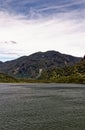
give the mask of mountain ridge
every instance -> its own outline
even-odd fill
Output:
[[[21,78],[34,78],[38,77],[40,69],[45,70],[46,70],[58,67],[69,66],[69,65],[71,66],[76,63],[80,61],[83,58],[79,57],[76,57],[71,55],[65,54],[63,54],[57,51],[51,50],[49,51],[43,52],[39,52],[41,51],[32,54],[28,56],[23,56],[18,58],[14,60],[4,62],[0,62],[0,72],[7,74],[14,77]]]

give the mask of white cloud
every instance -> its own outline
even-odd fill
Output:
[[[84,20],[81,20],[81,22],[75,21],[68,19],[59,17],[55,17],[54,19],[49,18],[45,19],[42,18],[37,20],[23,20],[23,17],[10,15],[6,13],[0,13],[0,51],[2,50],[7,53],[2,53],[2,54],[0,57],[6,57],[15,58],[24,55],[28,55],[35,52],[40,51],[54,50],[59,51],[63,53],[66,53],[71,54],[77,56],[83,56],[85,52],[84,50],[85,46],[85,29],[84,31],[85,25]],[[10,43],[10,41],[15,41],[18,43],[16,44],[5,44],[4,45],[5,41],[7,41],[7,43]],[[6,58],[5,60],[7,60]]]

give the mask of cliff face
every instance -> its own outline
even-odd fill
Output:
[[[80,58],[69,55],[63,54],[59,52],[55,51],[48,51],[46,52],[38,52],[28,56],[24,56],[19,58],[15,60],[4,62],[5,63],[0,62],[0,72],[2,72],[10,75],[15,77],[22,78],[27,78],[25,77],[31,78],[35,78],[39,76],[41,70],[46,70],[59,67],[68,66],[68,65],[71,66],[76,63],[80,61],[82,59]]]

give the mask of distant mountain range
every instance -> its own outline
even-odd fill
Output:
[[[59,53],[61,52],[53,51],[49,51],[45,52],[38,52],[28,56],[24,56],[17,59],[5,62],[0,62],[0,72],[3,73],[4,73],[17,78],[31,78],[35,79],[39,78],[43,70],[48,70],[52,69],[51,70],[59,67],[70,66],[74,65],[74,64],[79,62],[82,58],[80,57],[75,57],[70,55]]]

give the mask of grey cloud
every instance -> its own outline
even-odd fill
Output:
[[[17,44],[17,42],[15,41],[9,41],[13,44]]]
[[[17,44],[17,42],[15,41],[0,41],[0,44]]]

